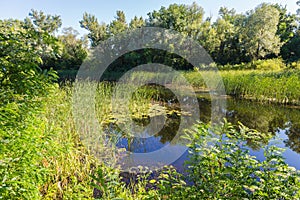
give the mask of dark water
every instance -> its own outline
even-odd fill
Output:
[[[280,105],[268,104],[263,104],[246,100],[236,100],[228,98],[227,103],[227,107],[224,111],[226,114],[226,119],[234,124],[242,123],[249,128],[255,129],[261,132],[271,132],[277,138],[269,141],[268,145],[274,145],[285,148],[286,150],[283,155],[286,159],[286,163],[300,170],[300,108],[292,107],[288,107]],[[147,138],[134,138],[131,142],[129,147],[127,138],[121,138],[116,146],[124,148],[132,152],[141,153],[152,152],[169,144],[178,129],[180,118],[174,114],[167,117],[164,127],[159,133]],[[199,94],[198,97],[200,112],[200,120],[204,122],[209,122],[211,118],[211,102],[206,94]],[[183,171],[184,162],[187,158],[188,154],[186,151],[179,159],[172,163],[179,171]],[[250,153],[255,156],[260,160],[264,160],[263,151],[259,148],[254,149],[250,147]],[[172,144],[176,148],[182,148],[181,144]],[[162,123],[161,120],[157,120],[157,123]],[[148,119],[144,119],[144,123],[146,123]]]

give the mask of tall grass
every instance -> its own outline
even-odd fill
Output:
[[[229,70],[227,71],[219,71],[219,76],[215,71],[185,72],[181,72],[184,76],[193,87],[201,89],[213,90],[216,88],[208,88],[208,85],[215,86],[214,80],[221,76],[226,92],[226,94],[231,95],[237,97],[254,99],[260,101],[266,102],[266,101],[279,103],[284,104],[293,104],[300,105],[300,70],[277,70],[273,71],[259,70]],[[166,74],[160,74],[160,79],[167,80],[173,80]],[[148,72],[144,72],[141,76],[141,78],[149,77],[154,76],[153,74]],[[134,78],[132,81],[134,82]]]
[[[92,197],[93,188],[90,184],[91,180],[90,174],[96,165],[95,159],[91,157],[82,145],[75,131],[71,116],[71,104],[69,91],[60,89],[56,87],[49,92],[47,97],[41,96],[34,101],[18,103],[14,102],[1,107],[1,113],[6,115],[1,115],[0,144],[1,153],[0,158],[0,199],[73,199],[84,198],[88,199]]]
[[[267,62],[261,61],[260,60],[255,63],[255,70],[251,67],[247,70],[238,70],[239,68],[232,70],[220,70],[220,76],[222,77],[226,92],[228,94],[236,97],[254,99],[258,101],[269,102],[274,102],[282,104],[294,104],[299,105],[300,103],[299,97],[300,89],[299,91],[300,73],[299,69],[289,70],[282,70],[282,63],[275,59]],[[208,87],[206,82],[209,80],[214,80],[216,76],[215,72],[205,70],[200,72],[190,71],[189,72],[183,71],[182,73],[187,80],[197,89],[213,89]],[[166,84],[173,82],[176,78],[169,73],[162,73],[145,72],[141,73],[132,73],[131,82],[151,80],[165,80]],[[273,68],[268,65],[280,66],[274,70],[266,70]],[[224,69],[226,69],[225,65]]]
[[[247,72],[241,71],[229,71],[227,72],[222,72],[223,81],[226,89],[227,94],[233,95],[238,97],[247,98],[251,98],[259,101],[270,102],[274,102],[284,104],[300,104],[300,75],[299,71],[282,71],[274,72],[252,71]]]
[[[222,78],[226,92],[226,94],[241,98],[254,99],[258,101],[267,102],[274,102],[282,104],[291,104],[300,105],[300,70],[280,71],[274,71],[252,70],[231,70],[229,71],[219,71]],[[183,74],[193,86],[197,88],[207,88],[207,87],[202,76],[199,75],[199,72],[187,72]],[[213,78],[212,73],[215,72],[205,71],[201,71],[203,76],[209,76]]]

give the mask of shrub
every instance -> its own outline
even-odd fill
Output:
[[[190,146],[190,160],[186,162],[188,169],[188,175],[189,179],[193,184],[188,186],[181,176],[178,176],[177,172],[173,170],[167,174],[164,172],[162,176],[164,179],[158,182],[159,193],[162,197],[170,199],[295,199],[299,198],[299,187],[300,173],[293,168],[285,164],[282,154],[282,149],[272,146],[268,147],[264,147],[265,160],[259,161],[256,157],[249,155],[249,151],[246,145],[245,137],[249,138],[249,134],[243,134],[245,127],[241,126],[239,131],[229,123],[225,122],[223,126],[214,128],[214,127],[200,123],[191,130],[187,132],[186,138],[192,140]],[[250,134],[253,140],[259,143],[259,133]]]
[[[254,61],[250,64],[252,65],[254,69],[263,70],[279,70],[285,68],[286,66],[284,62],[281,58],[273,58],[275,59],[261,60]]]
[[[298,62],[293,62],[288,65],[288,68],[293,69],[300,69],[300,61],[296,61]]]

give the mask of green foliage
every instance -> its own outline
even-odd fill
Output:
[[[87,40],[84,39],[86,38],[76,39],[79,34],[77,31],[70,27],[68,28],[64,28],[63,31],[63,35],[58,36],[59,41],[63,44],[63,50],[61,55],[59,59],[55,60],[54,69],[65,70],[79,69],[83,61],[87,56]]]
[[[270,72],[258,71],[225,71],[221,73],[227,94],[239,97],[246,98],[254,99],[259,101],[268,102],[275,102],[285,104],[299,104],[299,72],[289,71]]]
[[[285,69],[287,67],[282,58],[272,58],[274,59],[261,60],[261,59],[246,63],[235,64],[231,64],[221,65],[217,66],[219,70],[251,70],[249,69],[256,70],[254,69],[261,70],[276,71],[281,69]]]
[[[48,70],[54,67],[54,63],[57,58],[61,56],[62,50],[62,45],[57,38],[55,34],[61,26],[62,24],[60,17],[61,16],[45,14],[41,11],[37,11],[32,9],[29,14],[30,18],[27,17],[24,21],[26,26],[25,26],[27,30],[34,30],[36,33],[36,37],[28,37],[34,41],[33,45],[35,46],[35,50],[37,55],[41,56],[42,62],[38,64],[42,69],[46,69]]]
[[[107,24],[103,23],[99,24],[98,19],[93,15],[86,13],[84,13],[83,18],[79,23],[80,23],[81,27],[89,31],[88,38],[89,38],[91,42],[91,46],[94,47],[96,46],[109,37],[114,36],[128,29],[128,25],[126,21],[125,14],[123,11],[117,11],[117,15],[113,21],[109,24]],[[137,27],[141,25],[141,21],[136,19],[136,20],[131,22],[135,24],[136,25],[131,25]]]
[[[103,24],[99,24],[97,18],[93,15],[86,13],[84,13],[83,18],[84,19],[79,22],[82,28],[86,29],[89,31],[88,38],[90,39],[92,47],[93,46],[97,46],[99,43],[99,42],[104,40],[108,38],[108,35],[106,31],[106,24],[102,23]]]
[[[47,32],[51,34],[52,34],[60,28],[62,24],[62,22],[60,18],[61,17],[56,15],[52,16],[50,15],[46,15],[41,11],[37,11],[32,9],[29,15],[31,17],[33,25],[37,28],[39,32]]]
[[[186,135],[183,137],[191,141],[189,153],[191,159],[186,162],[188,169],[187,176],[180,174],[171,166],[166,166],[158,172],[157,178],[148,180],[148,184],[145,185],[145,180],[138,181],[136,185],[148,186],[146,190],[134,190],[138,193],[125,197],[120,195],[118,196],[113,195],[114,198],[127,199],[135,198],[136,199],[295,199],[299,198],[300,191],[299,186],[300,176],[300,172],[285,164],[282,154],[282,149],[272,146],[264,147],[264,153],[265,159],[261,161],[254,156],[249,155],[249,149],[246,145],[246,140],[250,138],[253,142],[261,143],[261,138],[259,133],[255,134],[243,134],[250,130],[242,125],[238,128],[233,126],[225,121],[222,126],[216,126],[200,123],[196,125],[191,129],[187,130]],[[96,177],[93,179],[98,181],[99,184],[108,186],[107,179]],[[94,185],[105,192],[112,194],[109,189],[105,190],[100,185]],[[108,177],[110,173],[106,176],[101,172],[99,177]]]
[[[148,13],[147,25],[150,26],[162,27],[163,28],[172,29],[191,37],[196,37],[200,30],[204,14],[204,10],[196,2],[191,5],[185,5],[171,4],[168,8],[162,7],[159,11],[155,11]]]
[[[80,148],[79,138],[74,133],[73,125],[69,120],[71,119],[70,99],[65,99],[66,95],[58,89],[58,85],[53,82],[58,78],[54,71],[43,71],[38,67],[42,62],[39,46],[40,39],[47,43],[52,43],[52,37],[46,32],[40,32],[33,28],[28,26],[28,22],[23,22],[16,20],[0,20],[0,26],[1,50],[0,57],[0,147],[1,152],[0,159],[0,199],[39,199],[43,197],[45,199],[62,198],[89,197],[87,194],[91,193],[92,187],[87,187],[90,178],[86,175],[90,173],[92,158],[88,157],[81,146]]]
[[[282,42],[287,43],[294,35],[294,30],[298,29],[297,28],[297,18],[296,14],[294,14],[288,13],[286,6],[278,5],[280,4],[276,4],[275,3],[274,8],[278,9],[280,16],[278,25],[277,30],[277,36],[278,34]]]
[[[282,149],[272,146],[264,148],[264,152],[265,160],[259,161],[253,156],[249,156],[249,151],[245,143],[245,135],[242,134],[244,127],[240,127],[240,131],[237,131],[232,125],[225,122],[222,127],[217,127],[217,131],[214,127],[201,124],[197,125],[194,130],[191,130],[188,137],[193,141],[190,146],[190,160],[187,162],[189,170],[189,176],[194,184],[192,187],[195,192],[190,199],[241,199],[245,198],[250,199],[262,198],[273,199],[296,199],[299,194],[299,181],[300,176],[299,172],[285,164],[282,155]],[[252,139],[259,142],[260,138],[252,134]]]
[[[1,152],[0,161],[0,197],[4,199],[68,199],[81,198],[88,199],[92,198],[93,187],[90,186],[91,179],[90,175],[97,164],[94,158],[88,154],[82,145],[76,132],[72,115],[70,89],[60,89],[56,86],[52,88],[43,88],[48,90],[47,96],[37,96],[38,99],[24,102],[10,103],[1,107],[0,140],[0,146]]]
[[[119,176],[120,172],[118,169],[111,168],[104,165],[100,165],[97,169],[95,175],[91,175],[91,177],[93,181],[91,184],[96,190],[94,192],[95,196],[94,194],[95,199],[120,200],[123,199],[132,199],[130,190],[126,187],[125,183],[121,181],[120,174]]]
[[[268,55],[273,54],[278,55],[280,51],[280,47],[283,45],[280,43],[280,39],[278,35],[276,35],[277,31],[277,26],[279,22],[279,11],[271,5],[266,4],[262,4],[256,8],[255,11],[250,11],[250,13],[246,20],[245,29],[244,27],[245,35],[245,44],[246,54],[253,60],[264,58]]]
[[[18,95],[23,95],[22,98],[37,96],[47,93],[44,89],[50,85],[52,81],[57,78],[56,74],[52,71],[47,72],[47,71],[42,72],[38,66],[43,62],[36,48],[35,41],[41,34],[33,29],[27,29],[24,22],[16,20],[0,20],[0,44],[1,48],[0,59],[0,80],[1,92],[0,96],[1,102],[10,102],[19,97]],[[44,37],[48,37],[47,32]]]
[[[245,20],[245,16],[240,14],[236,14],[234,9],[229,10],[229,9],[225,7],[221,7],[219,11],[220,16],[212,25],[210,32],[215,32],[215,37],[216,39],[214,44],[215,48],[210,51],[211,55],[215,60],[218,64],[235,63],[239,63],[245,60],[245,56],[243,51],[243,47],[242,40],[244,31],[243,30],[243,23]],[[205,43],[207,42],[202,42]]]
[[[56,37],[55,33],[62,24],[59,16],[46,15],[42,12],[32,10],[28,18],[23,21],[15,20],[0,20],[0,199],[91,199],[93,195],[103,199],[229,199],[261,199],[299,199],[299,172],[285,164],[279,148],[273,147],[264,147],[265,160],[259,161],[248,153],[248,144],[258,147],[267,143],[271,136],[269,133],[263,134],[242,125],[234,127],[226,122],[220,127],[200,124],[187,131],[187,139],[191,139],[190,152],[191,158],[187,163],[189,170],[188,177],[194,184],[188,185],[184,176],[178,173],[170,166],[166,166],[160,173],[157,179],[147,180],[148,175],[141,175],[139,180],[128,185],[122,182],[119,169],[107,167],[104,163],[105,159],[111,155],[106,146],[99,146],[101,152],[106,154],[100,165],[81,143],[72,115],[71,87],[60,88],[53,82],[57,80],[56,72],[43,70],[50,67],[76,69],[87,55],[85,39],[76,39],[77,33],[69,28],[61,37]],[[221,69],[260,69],[255,71],[221,71],[227,93],[239,97],[289,104],[300,104],[300,78],[298,58],[299,33],[295,31],[295,16],[287,14],[285,9],[279,6],[263,4],[246,15],[237,15],[234,10],[220,8],[220,17],[215,23],[211,23],[211,19],[203,20],[204,10],[194,2],[191,6],[173,4],[168,7],[149,13],[146,20],[136,17],[127,24],[124,12],[118,11],[114,20],[109,24],[99,24],[95,16],[85,13],[80,25],[89,31],[88,37],[94,46],[104,40],[121,32],[147,25],[174,29],[199,41],[217,59],[217,63],[242,63],[234,65],[226,65]],[[138,52],[132,52],[117,60],[115,66],[126,65],[121,71],[142,63],[157,62],[173,65],[177,69],[191,69],[189,65],[177,56],[149,49]],[[148,109],[156,101],[166,101],[161,96],[173,95],[162,88],[141,87],[133,95],[129,107],[132,117],[137,121],[145,115],[155,115]],[[110,105],[113,86],[101,82],[97,87],[96,106],[98,121],[104,126],[115,121]],[[187,79],[196,87],[206,88],[204,80],[197,72],[183,72]],[[288,66],[294,70],[278,71],[285,66],[281,58],[266,60],[258,60],[268,57],[276,57],[283,42],[281,50],[283,58],[292,61]],[[152,77],[156,74],[146,72],[142,74],[134,74],[132,80]],[[214,72],[204,71],[203,76],[214,77]],[[170,78],[166,72],[159,75],[166,81]],[[292,130],[290,137],[297,137],[296,130]],[[119,123],[126,123],[126,118],[120,118]],[[287,144],[297,149],[296,142]],[[161,112],[162,108],[156,104],[157,111]],[[130,139],[133,134],[129,132],[126,136]],[[244,64],[250,58],[256,60]],[[175,112],[167,109],[167,115]]]
[[[129,27],[132,29],[139,28],[145,26],[145,21],[142,17],[138,18],[136,15],[130,22]]]
[[[50,170],[44,167],[42,162],[45,155],[52,156],[55,151],[55,145],[49,138],[50,132],[45,133],[47,124],[43,117],[42,110],[45,108],[44,97],[52,93],[58,86],[52,82],[57,79],[56,72],[50,71],[41,71],[38,66],[42,61],[36,48],[36,39],[40,36],[48,38],[48,33],[43,34],[30,27],[28,29],[28,23],[15,20],[0,20],[0,44],[1,48],[0,59],[0,122],[0,147],[1,151],[0,160],[0,178],[1,182],[0,189],[0,198],[7,199],[37,199],[41,196],[40,193],[41,186],[47,181]]]
[[[296,61],[298,62],[293,62],[289,63],[288,68],[293,69],[295,69],[300,70],[300,61]]]
[[[229,64],[240,64],[257,60],[262,59],[282,57],[285,59],[291,59],[296,60],[300,57],[294,53],[300,48],[296,48],[298,40],[295,33],[297,32],[297,18],[295,14],[288,13],[286,8],[278,4],[261,4],[254,9],[249,11],[244,14],[237,14],[235,10],[221,7],[219,13],[219,18],[213,23],[211,17],[204,19],[204,9],[195,2],[191,5],[179,4],[172,4],[167,7],[162,7],[149,13],[146,19],[135,17],[127,24],[124,11],[117,11],[117,16],[108,24],[99,24],[97,18],[93,15],[85,13],[82,20],[80,21],[81,27],[87,29],[89,32],[88,36],[91,42],[92,46],[96,46],[102,41],[112,36],[114,36],[124,31],[144,26],[149,26],[160,27],[174,30],[199,42],[217,63],[222,65]],[[153,51],[146,54],[156,56],[160,54]],[[137,64],[133,59],[129,59],[132,65]],[[134,53],[128,57],[137,57]],[[168,55],[163,56],[168,58]]]
[[[278,58],[273,58],[275,59],[261,60],[253,61],[251,64],[253,69],[264,70],[279,70],[285,68],[286,66],[282,59]]]
[[[117,17],[116,15],[115,20],[112,21],[108,28],[109,28],[110,35],[112,36],[117,35],[117,34],[122,32],[128,29],[128,26],[126,22],[125,13],[122,11],[117,11]]]
[[[240,98],[243,98],[255,100],[263,102],[272,102],[282,104],[290,104],[299,105],[300,90],[299,86],[300,82],[299,78],[300,78],[298,70],[284,70],[276,71],[254,70],[225,70],[219,72],[222,78],[223,83],[225,87],[226,94]],[[184,75],[187,79],[194,87],[198,88],[207,89],[207,87],[204,81],[203,76],[208,77],[213,77],[215,72],[209,71],[201,71],[201,76],[199,72],[184,72]],[[273,63],[282,62],[279,60],[274,60]],[[258,63],[264,63],[264,61],[258,61]],[[236,68],[240,67],[239,65],[235,66]]]
[[[298,30],[292,38],[287,42],[285,44],[282,48],[282,57],[287,60],[291,62],[294,62],[300,59],[300,52],[299,48],[300,44],[300,31]]]

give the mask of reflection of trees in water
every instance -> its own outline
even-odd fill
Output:
[[[159,127],[162,126],[164,127],[158,132],[156,136],[160,136],[160,142],[164,144],[168,142],[172,141],[175,136],[176,135],[179,128],[180,122],[180,117],[176,112],[172,112],[174,113],[167,115],[165,123],[163,121],[156,117],[152,118],[153,121],[154,119],[154,124],[157,124]],[[162,124],[163,123],[165,124]]]
[[[226,117],[230,123],[237,124],[240,122],[249,128],[257,130],[263,134],[264,133],[270,132],[274,134],[280,129],[286,130],[288,138],[285,142],[286,146],[296,152],[300,153],[300,125],[299,121],[300,115],[300,109],[289,108],[272,104],[264,104],[243,100],[238,100],[228,99],[227,104]],[[211,102],[207,99],[203,98],[199,98],[201,117],[201,121],[206,122],[210,121],[211,111]]]
[[[275,135],[276,131],[280,129],[286,130],[288,138],[285,142],[286,146],[296,152],[300,153],[300,126],[299,124],[300,110],[298,109],[289,108],[272,104],[262,104],[254,102],[246,101],[240,101],[228,100],[228,111],[234,111],[232,116],[227,116],[229,121],[235,124],[239,121],[249,128],[255,129],[263,133],[271,132]]]
[[[285,145],[294,151],[298,153],[300,153],[300,124],[299,122],[297,123],[292,124],[290,128],[288,129],[287,129],[286,133],[289,139],[284,141]]]
[[[288,139],[284,141],[287,147],[288,147],[294,151],[300,153],[300,124],[299,122],[300,110],[285,107],[272,104],[264,104],[248,101],[239,101],[228,99],[227,105],[226,116],[229,122],[237,125],[240,122],[249,128],[257,130],[263,134],[264,133],[270,132],[274,134],[280,129],[286,130],[286,132]],[[147,138],[145,139],[136,137],[132,142],[135,144],[149,145],[153,145],[158,147],[172,141],[172,144],[184,144],[184,141],[173,140],[178,131],[181,121],[180,110],[179,106],[167,107],[168,111],[165,120],[161,120],[163,116],[145,117],[141,119],[132,119],[138,124],[142,126],[147,126],[152,120],[153,124],[152,128],[149,126],[147,130],[153,137],[160,138],[155,142],[159,142],[162,144],[155,144],[153,140]],[[211,103],[209,99],[205,98],[199,98],[200,120],[206,123],[211,120]],[[248,140],[250,148],[252,142]]]

